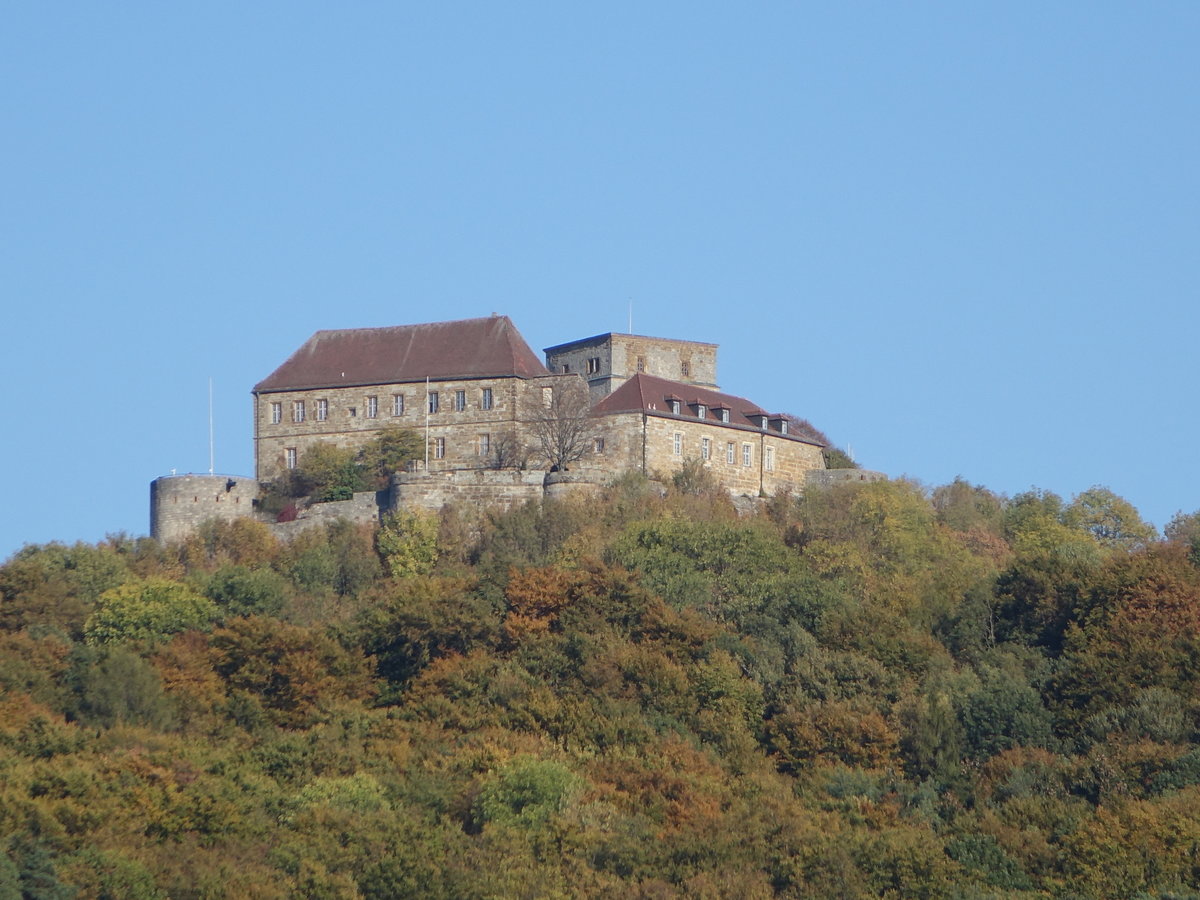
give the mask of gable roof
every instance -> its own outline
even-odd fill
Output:
[[[668,400],[679,400],[683,406],[703,405],[707,408],[705,420],[720,423],[719,416],[712,414],[713,409],[729,408],[729,424],[757,427],[748,417],[752,415],[768,415],[763,409],[748,399],[708,389],[692,384],[678,382],[641,373],[632,377],[593,407],[597,413],[641,412],[672,415]],[[694,411],[691,415],[679,414],[684,418],[697,418]]]
[[[526,378],[550,374],[506,315],[405,326],[318,331],[254,389],[254,393],[334,387],[455,379],[512,376]]]

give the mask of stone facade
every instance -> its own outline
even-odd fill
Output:
[[[160,477],[151,483],[150,531],[153,537],[164,542],[180,540],[193,533],[201,523],[213,519],[228,521],[254,515],[254,502],[259,494],[259,484],[256,480],[237,476],[206,474],[186,474]]]
[[[802,488],[808,472],[825,468],[823,454],[820,446],[777,432],[690,418],[682,415],[641,413],[619,413],[605,417],[605,455],[612,458],[611,468],[622,470],[634,469],[664,480],[691,461],[699,460],[718,482],[735,495],[755,496]]]
[[[370,441],[384,427],[395,426],[413,429],[426,441],[429,472],[484,468],[505,463],[503,452],[524,435],[523,419],[530,406],[542,403],[542,389],[553,390],[559,379],[549,376],[537,378],[508,377],[446,380],[256,393],[255,398],[255,454],[257,478],[266,482],[280,475],[285,468],[297,466],[306,449],[319,442],[331,442],[341,447],[356,448]]]
[[[575,373],[587,380],[592,398],[595,403],[611,393],[636,374],[646,374],[682,383],[715,388],[717,384],[717,344],[609,333],[544,349],[546,365],[551,372],[562,374]]]

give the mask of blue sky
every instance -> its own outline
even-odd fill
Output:
[[[1200,284],[1200,5],[1193,2],[946,3],[354,4],[349,3],[9,4],[0,36],[0,270],[6,339],[0,365],[9,402],[1,439],[0,560],[26,543],[101,539],[107,532],[147,533],[149,481],[170,471],[208,471],[208,378],[214,379],[216,471],[252,474],[250,389],[317,329],[397,324],[507,313],[535,349],[610,330],[647,334],[719,342],[721,388],[808,418],[869,467],[939,485],[959,475],[1008,495],[1036,486],[1068,497],[1097,483],[1112,488],[1160,527],[1177,511],[1200,510],[1194,382]]]

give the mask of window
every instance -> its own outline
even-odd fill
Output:
[[[465,390],[456,390],[454,398],[454,411],[459,412],[465,410],[466,405]]]
[[[326,421],[328,417],[328,399],[319,399],[317,402],[316,417],[318,421]]]
[[[681,363],[681,377],[685,378],[690,377],[690,362],[687,360],[683,360]]]
[[[351,417],[357,417],[357,407],[348,407],[348,415]]]
[[[676,400],[668,400],[670,411],[674,414],[679,414],[680,410],[680,401]]]
[[[271,402],[271,424],[277,424],[281,423],[282,417],[282,402]]]
[[[491,410],[493,407],[493,392],[491,388],[482,388],[481,407],[484,410]]]
[[[602,437],[595,437],[593,444],[593,451],[597,454],[603,454],[605,451],[605,439]]]
[[[636,369],[638,373],[645,373],[645,357],[638,355],[636,363]]]
[[[697,417],[702,419],[706,418],[706,414],[707,410],[706,406],[702,404],[697,404]]]
[[[682,449],[683,437],[682,433],[676,432],[673,437],[673,451],[674,455],[678,456],[682,454]]]
[[[724,423],[729,423],[729,410],[726,408],[720,408],[719,413],[720,421]]]
[[[780,420],[780,432],[785,435],[788,434],[788,424],[787,420]]]
[[[752,465],[752,445],[748,443],[742,444],[742,465],[748,467]]]
[[[431,414],[437,413],[439,408],[439,395],[437,391],[432,391],[428,393],[428,412]]]
[[[542,398],[543,406],[548,409],[552,407],[553,403],[553,388],[549,387],[542,387]]]
[[[774,455],[774,447],[768,446],[765,449],[765,457],[764,462],[766,470],[770,471],[774,471],[775,466]]]
[[[711,451],[711,440],[707,437],[702,438],[701,451],[701,458],[706,461],[710,459]]]
[[[727,442],[726,455],[727,464],[731,465],[735,464],[735,442]]]
[[[478,440],[478,455],[484,457],[488,456],[490,453],[490,434],[480,434]]]
[[[563,364],[561,367],[562,374],[570,374],[570,364]]]
[[[443,459],[445,456],[445,438],[440,437],[435,439],[434,444],[434,458],[439,459]]]
[[[367,399],[367,409],[366,416],[369,418],[376,418],[378,415],[378,398],[375,396],[369,396]]]
[[[597,374],[600,370],[600,357],[592,357],[587,360],[586,370],[588,374]]]
[[[293,469],[297,467],[297,450],[294,448],[287,448],[285,451],[285,464],[288,469]]]
[[[403,394],[398,394],[393,396],[393,416],[403,416],[405,411],[405,400]]]
[[[305,420],[305,401],[301,400],[293,401],[293,421],[296,423],[303,423]]]

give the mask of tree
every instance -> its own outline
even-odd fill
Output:
[[[1091,533],[1100,544],[1108,547],[1134,549],[1144,546],[1156,536],[1154,527],[1143,521],[1134,506],[1105,487],[1095,486],[1076,496],[1064,514],[1064,521],[1068,524]]]
[[[412,429],[394,426],[381,429],[373,439],[359,451],[358,461],[367,475],[373,478],[377,489],[386,489],[389,477],[411,461],[423,458],[424,452],[424,440]]]
[[[423,511],[404,509],[398,509],[386,516],[376,535],[376,546],[390,574],[398,577],[430,574],[437,560],[438,519],[435,515]]]
[[[156,644],[165,640],[172,634],[193,629],[206,629],[219,615],[218,608],[211,600],[194,592],[185,585],[164,578],[149,578],[130,581],[102,594],[84,626],[85,638],[89,644],[134,643]]]
[[[591,451],[599,432],[597,420],[593,417],[587,385],[579,377],[557,379],[553,387],[543,387],[540,394],[534,389],[537,399],[529,402],[527,413],[533,438],[532,453],[544,460],[551,471],[567,470],[571,464],[578,461]]]

